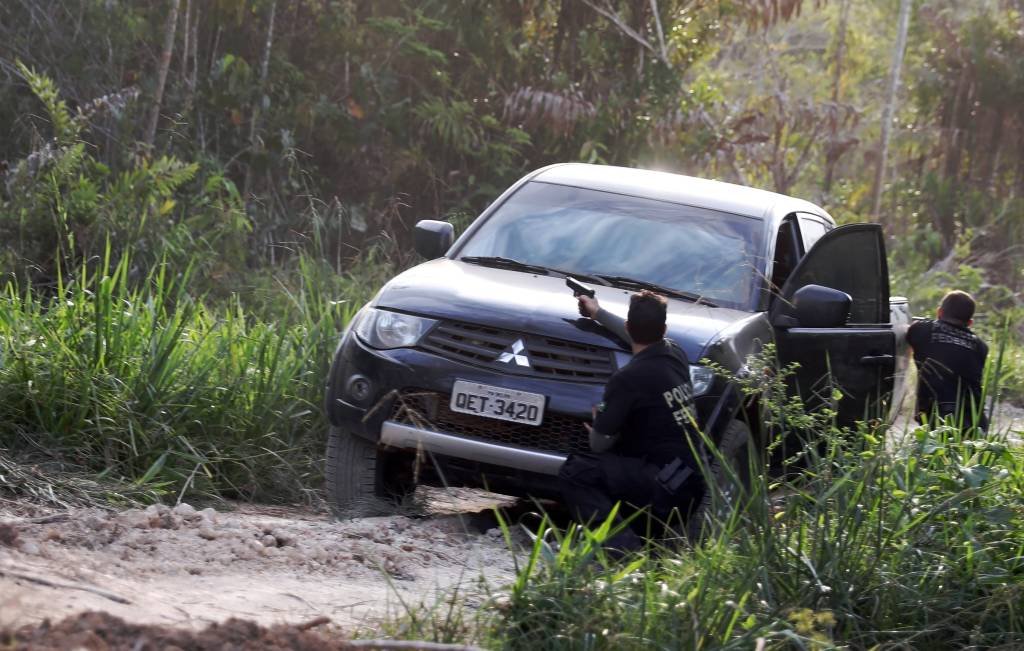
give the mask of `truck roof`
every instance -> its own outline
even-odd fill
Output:
[[[576,163],[555,164],[537,171],[531,180],[655,199],[753,217],[780,219],[791,212],[802,211],[819,215],[835,222],[821,207],[807,201],[769,191],[719,181],[704,179],[666,172],[613,166]]]

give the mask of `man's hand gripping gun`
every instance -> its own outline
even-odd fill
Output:
[[[572,290],[575,297],[586,296],[590,298],[594,298],[596,293],[595,289],[584,284],[569,275],[565,279],[565,285]]]

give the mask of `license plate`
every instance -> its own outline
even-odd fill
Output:
[[[546,399],[544,395],[520,391],[460,380],[455,380],[450,405],[451,411],[518,423],[533,425],[541,425]]]

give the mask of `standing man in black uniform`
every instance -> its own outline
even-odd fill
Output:
[[[919,376],[917,391],[917,419],[924,425],[935,417],[942,418],[953,416],[963,433],[975,428],[985,429],[987,425],[982,402],[982,381],[988,346],[970,330],[975,310],[975,301],[967,292],[953,291],[945,295],[937,309],[937,320],[922,320],[912,324],[907,333],[907,340],[912,349]]]
[[[565,503],[582,523],[599,523],[608,518],[617,502],[624,502],[636,508],[648,508],[664,522],[676,507],[686,516],[703,496],[704,484],[695,457],[701,450],[700,440],[695,434],[693,395],[688,362],[684,352],[665,338],[667,301],[662,297],[646,291],[632,296],[625,328],[634,353],[632,360],[609,379],[602,403],[595,407],[593,424],[587,426],[592,454],[571,454],[560,470],[559,479]],[[623,551],[641,549],[644,541],[628,527],[606,542],[607,546]],[[581,313],[592,318],[604,313],[594,299],[583,296],[579,298]]]

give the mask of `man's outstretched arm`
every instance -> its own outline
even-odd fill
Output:
[[[582,295],[578,297],[579,311],[581,315],[595,320],[628,344],[633,343],[626,328],[624,319],[601,308],[596,298]]]

